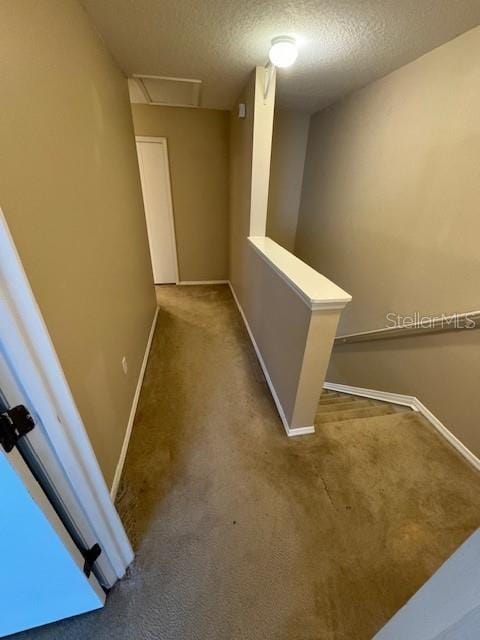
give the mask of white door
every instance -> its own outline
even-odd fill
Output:
[[[0,637],[100,608],[104,605],[105,595],[94,574],[86,567],[85,556],[75,543],[34,475],[24,454],[30,436],[24,436],[19,441],[18,448],[0,444],[0,546],[2,553],[0,576]],[[9,407],[5,384],[15,386],[15,381],[6,379],[5,373],[8,369],[8,365],[0,351],[0,413],[3,417],[0,427],[1,442],[6,443],[5,413]],[[21,440],[25,441],[20,448]]]
[[[167,142],[165,138],[153,138],[137,137],[136,140],[148,236],[155,284],[174,283],[178,281],[176,248],[168,157]]]
[[[38,412],[38,407],[34,406],[17,373],[10,363],[3,344],[4,332],[10,329],[0,322],[0,411],[19,405],[25,405],[34,418],[35,428],[19,441],[18,447],[23,457],[34,471],[37,479],[41,482],[43,489],[50,501],[62,515],[63,521],[78,548],[89,549],[98,544],[104,549],[104,539],[98,534],[95,523],[84,511],[75,490],[80,486],[73,487],[64,467],[65,460],[60,459],[53,446]],[[102,586],[109,588],[117,581],[117,576],[107,553],[103,550],[94,566],[94,572]],[[50,427],[54,427],[55,417],[51,418]]]

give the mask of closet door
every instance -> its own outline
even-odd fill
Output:
[[[167,141],[163,138],[145,138],[137,137],[137,149],[148,236],[154,279],[154,284],[176,283],[178,279],[175,234],[168,159]]]

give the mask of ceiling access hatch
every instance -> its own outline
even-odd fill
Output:
[[[193,107],[199,107],[200,103],[200,91],[202,82],[201,80],[145,75],[133,75],[134,81],[143,94],[144,100],[147,104],[172,106]]]

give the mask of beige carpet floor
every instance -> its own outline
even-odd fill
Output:
[[[199,287],[161,287],[157,293],[161,309],[117,505],[138,554],[127,578],[112,590],[104,610],[17,636],[25,639],[172,640],[369,640],[480,523],[480,476],[416,413],[360,399],[325,393],[320,401],[316,435],[287,439],[230,292],[226,286]]]

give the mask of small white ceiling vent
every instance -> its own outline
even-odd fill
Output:
[[[133,82],[129,81],[131,102],[146,102],[147,104],[173,106],[192,107],[199,107],[201,82],[200,80],[145,75],[133,75]],[[131,85],[137,84],[135,88]],[[141,96],[138,90],[141,89]]]

